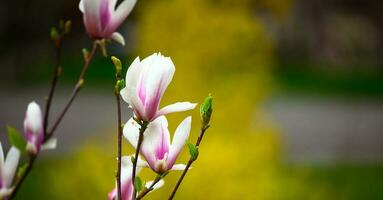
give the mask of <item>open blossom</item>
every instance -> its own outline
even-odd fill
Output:
[[[44,139],[43,121],[42,114],[41,110],[39,106],[36,102],[30,102],[28,106],[25,117],[24,124],[24,132],[27,143],[27,151],[32,154],[36,154],[40,149],[43,143]]]
[[[145,136],[141,147],[140,152],[146,160],[151,169],[156,172],[160,174],[169,170],[183,170],[185,166],[181,164],[174,165],[174,164],[184,145],[189,135],[191,127],[191,118],[190,116],[185,119],[181,122],[177,128],[173,137],[172,143],[170,143],[170,136],[168,128],[168,124],[167,120],[165,116],[161,116],[149,124],[145,132]],[[139,130],[140,126],[134,119],[130,119],[126,124],[123,131],[124,135],[132,145],[136,148],[139,135]]]
[[[111,38],[123,45],[125,44],[124,39],[120,33],[114,31],[118,30],[117,29],[123,22],[132,10],[137,0],[125,0],[119,4],[119,5],[116,9],[117,0],[81,0],[79,6],[80,9],[83,14],[83,18],[85,27],[89,35],[94,38],[99,39],[107,39]]]
[[[6,158],[5,159],[2,146],[0,142],[0,199],[4,199],[6,196],[10,195],[13,189],[12,184],[15,173],[18,166],[20,156],[20,152],[15,147],[11,147],[7,154]]]
[[[131,160],[132,156],[123,156],[121,159],[121,196],[122,200],[131,200],[132,198],[133,187],[132,176],[132,170],[133,166]],[[117,199],[117,186],[108,194],[108,199],[111,200]],[[140,159],[138,159],[136,172],[137,174],[141,171],[142,167],[146,166],[146,163]],[[162,180],[155,184],[153,188],[154,190],[159,188],[163,186],[164,182],[163,180]],[[150,185],[154,182],[150,181],[146,183],[145,187],[150,187]]]
[[[166,106],[159,110],[159,105],[162,97],[166,89],[172,80],[175,70],[174,64],[169,57],[165,57],[158,53],[156,53],[140,61],[138,57],[132,63],[127,72],[125,81],[126,87],[120,91],[121,96],[132,108],[137,118],[146,121],[152,121],[158,117],[165,114],[189,110],[195,108],[196,104],[188,102],[180,102]]]

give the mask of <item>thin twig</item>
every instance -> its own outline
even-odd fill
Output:
[[[82,87],[84,81],[84,77],[89,67],[89,65],[97,49],[97,42],[96,40],[93,44],[93,47],[91,52],[90,53],[88,58],[87,58],[80,75],[77,83],[67,103],[64,108],[61,112],[59,116],[56,120],[54,124],[50,130],[47,134],[47,136],[45,139],[45,141],[51,137],[54,132],[57,128],[63,118],[73,102],[79,92]]]
[[[163,175],[158,175],[156,178],[149,187],[150,188],[145,188],[138,194],[136,199],[139,200],[141,199],[150,192],[151,192],[156,184],[167,175],[167,173]]]
[[[97,41],[95,41],[93,45],[93,47],[89,57],[84,64],[82,71],[79,77],[79,80],[76,85],[69,100],[61,113],[55,123],[51,130],[47,133],[45,138],[44,136],[44,142],[46,142],[51,137],[67,111],[71,105],[79,91],[82,85],[83,79],[91,61],[96,51],[97,47]],[[19,179],[15,184],[14,190],[12,192],[9,197],[9,199],[13,199],[14,198],[25,179],[27,177],[31,170],[39,153],[39,152],[35,155],[31,155],[26,169]]]
[[[192,164],[195,160],[191,156],[182,174],[177,182],[177,183],[174,188],[168,200],[172,200],[174,197],[178,189],[186,174]],[[208,126],[206,126],[201,128],[200,134],[195,145],[196,148],[198,148],[202,140],[206,130],[210,127]]]
[[[135,184],[136,170],[138,158],[138,153],[139,155],[140,150],[144,137],[144,133],[147,127],[148,123],[149,122],[141,122],[140,125],[139,137],[135,153],[133,165],[132,174],[133,189],[132,200],[136,200],[136,194],[137,192],[135,188]]]
[[[44,117],[44,121],[43,123],[44,127],[43,132],[44,130],[44,137],[46,137],[47,133],[48,122],[51,104],[53,99],[53,97],[57,83],[58,79],[60,75],[60,66],[61,56],[61,52],[64,36],[64,34],[58,38],[58,42],[55,43],[56,51],[56,55],[55,62],[52,79],[49,92],[48,97],[46,101]]]
[[[122,199],[121,196],[121,160],[122,142],[122,132],[121,113],[121,101],[119,89],[118,84],[119,80],[121,80],[121,77],[117,76],[116,75],[117,83],[116,81],[115,94],[116,98],[117,106],[118,124],[117,122],[118,128],[118,163],[116,179],[117,179],[117,195],[119,200]]]

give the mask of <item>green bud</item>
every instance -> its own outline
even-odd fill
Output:
[[[119,78],[121,77],[122,71],[122,64],[121,62],[117,57],[113,56],[112,55],[111,59],[115,67],[116,71],[116,77]]]
[[[190,143],[189,141],[187,144],[187,147],[188,145],[190,155],[192,160],[195,161],[198,157],[199,153],[198,149],[195,145]]]
[[[203,128],[208,128],[209,126],[210,121],[213,109],[212,108],[212,97],[210,93],[208,96],[201,105],[200,109],[200,113],[202,125]]]
[[[134,186],[136,191],[139,192],[143,189],[143,183],[140,177],[138,176],[135,177]]]
[[[115,87],[115,91],[118,96],[120,92],[125,86],[125,82],[122,78],[121,80],[117,80]]]
[[[59,37],[59,34],[56,28],[54,27],[52,27],[50,32],[50,36],[53,41],[57,41]]]
[[[67,20],[69,21],[66,21],[64,25],[64,29],[62,30],[64,30],[64,34],[68,34],[71,30],[72,24],[71,20]]]
[[[89,51],[85,48],[83,48],[82,51],[84,61],[87,62],[89,59],[90,55]]]

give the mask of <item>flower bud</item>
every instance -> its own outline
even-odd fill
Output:
[[[200,110],[200,114],[201,118],[202,126],[204,129],[208,128],[213,109],[212,108],[212,98],[211,94],[209,94],[201,105]]]
[[[38,104],[34,102],[31,102],[28,106],[24,122],[24,132],[27,143],[26,149],[28,153],[34,155],[38,153],[44,140],[43,122],[42,117],[42,113],[40,108]]]

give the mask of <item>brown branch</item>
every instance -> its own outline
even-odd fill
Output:
[[[89,67],[89,65],[97,49],[97,41],[94,41],[92,50],[90,53],[88,58],[87,58],[80,75],[76,85],[67,103],[64,108],[61,112],[59,116],[56,120],[54,124],[50,130],[47,134],[47,137],[43,140],[45,141],[49,139],[53,134],[62,120],[68,110],[79,92],[84,82],[84,77]]]
[[[174,197],[178,189],[186,174],[192,164],[195,160],[191,156],[182,174],[177,182],[177,183],[174,188],[168,200],[172,200]],[[196,148],[198,148],[202,140],[206,130],[210,127],[209,126],[205,126],[201,128],[200,134],[195,145]]]
[[[133,186],[132,200],[136,200],[136,194],[137,192],[135,186],[136,169],[137,167],[138,155],[140,151],[141,146],[144,138],[144,133],[147,127],[148,123],[148,122],[141,121],[140,126],[139,137],[135,153],[133,165],[132,174],[132,181],[134,188]]]
[[[44,137],[44,142],[45,142],[51,137],[67,111],[71,105],[78,93],[83,83],[83,81],[85,74],[94,55],[97,49],[97,41],[95,41],[93,45],[93,47],[89,57],[84,64],[83,68],[76,85],[69,100],[50,131],[46,133],[46,137]],[[31,155],[26,169],[19,179],[15,184],[14,190],[12,192],[9,197],[9,199],[13,199],[14,198],[25,179],[27,177],[31,170],[39,153],[35,154],[37,155]]]

